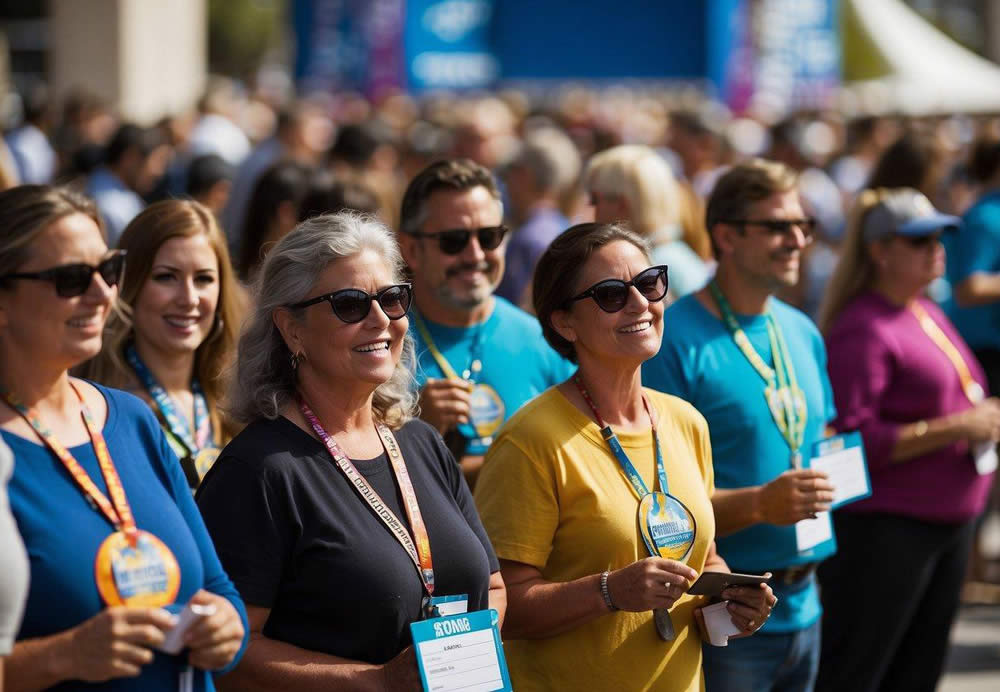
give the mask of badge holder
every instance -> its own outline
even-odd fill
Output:
[[[685,562],[693,548],[696,531],[696,521],[688,508],[674,496],[658,491],[654,491],[644,496],[640,502],[638,513],[640,532],[647,549],[651,556]],[[668,609],[658,608],[653,611],[655,627],[659,636],[663,641],[670,642],[676,638],[676,632]]]

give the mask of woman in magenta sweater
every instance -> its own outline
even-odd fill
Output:
[[[834,424],[838,431],[860,430],[871,475],[872,496],[838,510],[834,518],[839,552],[819,568],[824,615],[822,656],[817,690],[933,692],[941,672],[978,515],[983,510],[993,475],[990,466],[1000,434],[1000,400],[988,396],[983,371],[948,319],[922,292],[943,273],[945,256],[939,237],[960,221],[937,212],[922,193],[908,188],[866,191],[860,196],[850,224],[843,256],[829,287],[819,324],[827,340],[829,372],[839,415]]]

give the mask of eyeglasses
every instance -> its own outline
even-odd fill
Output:
[[[490,227],[484,227],[476,229],[454,229],[433,233],[411,232],[410,235],[420,238],[436,238],[441,252],[448,255],[456,255],[462,252],[468,244],[472,234],[476,234],[480,247],[484,250],[494,250],[500,245],[509,229],[504,225]]]
[[[339,290],[288,306],[294,309],[307,307],[325,301],[329,302],[333,312],[341,321],[349,324],[360,322],[368,316],[373,302],[377,301],[383,311],[390,320],[398,320],[406,315],[412,299],[412,288],[410,284],[399,284],[385,287],[372,295],[361,289],[351,288]]]
[[[44,280],[54,283],[57,296],[68,298],[83,295],[89,289],[94,274],[99,273],[105,284],[110,287],[120,283],[124,271],[126,251],[118,250],[111,256],[103,260],[95,266],[84,263],[66,264],[37,272],[23,273],[13,273],[0,276],[0,280],[17,279]]]
[[[657,265],[638,273],[630,282],[617,279],[609,279],[599,282],[566,302],[567,306],[571,303],[588,298],[593,298],[598,307],[604,311],[610,313],[621,311],[626,305],[630,294],[630,287],[634,286],[648,302],[658,302],[664,298],[668,289],[668,265]]]
[[[814,218],[808,217],[801,219],[741,219],[725,220],[721,222],[738,226],[755,225],[765,228],[769,236],[791,237],[793,228],[799,228],[807,244],[812,242],[819,222]]]
[[[926,235],[916,236],[897,235],[897,237],[904,241],[915,249],[926,249],[930,247],[936,247],[940,240],[942,234],[936,233]]]

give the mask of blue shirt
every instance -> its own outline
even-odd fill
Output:
[[[145,201],[106,167],[100,167],[92,173],[87,182],[86,194],[94,199],[106,228],[108,246],[114,247],[127,226],[145,207]]]
[[[693,404],[708,420],[717,488],[730,489],[766,484],[790,468],[790,449],[775,423],[764,397],[764,381],[736,345],[723,322],[708,311],[693,294],[676,301],[664,314],[664,339],[658,355],[643,365],[643,385],[682,397]],[[823,438],[825,425],[835,417],[832,391],[827,374],[825,346],[818,330],[803,313],[772,297],[770,309],[786,341],[799,386],[804,392],[809,413],[801,452],[807,461],[814,442]],[[822,560],[835,552],[835,540],[826,541],[803,553],[797,551],[795,527],[757,524],[717,540],[718,551],[732,568],[757,572]],[[765,628],[772,632],[795,631],[811,625],[822,612],[813,581],[789,594],[781,585],[771,585],[780,600]],[[773,364],[764,315],[736,316],[745,332],[766,363]]]
[[[962,225],[957,232],[945,234],[942,239],[946,248],[946,276],[953,289],[975,272],[1000,273],[1000,190],[994,190],[983,195],[964,215]],[[943,303],[942,307],[971,349],[1000,349],[1000,302],[972,307],[959,307],[952,298]]]
[[[460,425],[459,429],[469,441],[466,451],[468,455],[484,455],[498,428],[525,403],[546,389],[568,379],[576,367],[557,353],[545,341],[537,319],[498,296],[494,296],[495,306],[489,318],[483,323],[469,327],[451,327],[438,324],[421,317],[437,348],[455,371],[461,376],[477,359],[481,364],[482,370],[471,378],[479,385],[484,385],[481,391],[473,396],[472,415],[479,428],[479,434],[470,425]],[[417,357],[416,380],[421,388],[429,378],[446,378],[415,325],[416,319],[410,318],[410,331],[415,343]]]
[[[103,514],[90,508],[84,495],[60,461],[39,443],[3,430],[3,438],[15,454],[16,466],[8,488],[11,508],[19,527],[30,558],[31,580],[27,604],[18,639],[49,636],[72,628],[105,609],[94,578],[95,559],[100,545],[114,529]],[[227,598],[242,617],[245,632],[249,632],[245,609],[239,594],[223,570],[179,464],[153,414],[141,400],[126,393],[98,386],[109,406],[103,432],[138,527],[157,536],[171,549],[180,567],[181,581],[175,604],[182,606],[201,588]],[[120,692],[177,691],[179,673],[186,668],[186,651],[175,657],[157,651],[154,662],[143,667],[141,677],[114,679],[97,686],[72,681],[52,688],[60,690],[96,689]],[[68,450],[106,496],[107,488],[90,442]],[[210,673],[195,670],[194,690],[210,691],[215,689]],[[235,666],[247,645],[248,637],[227,670]]]

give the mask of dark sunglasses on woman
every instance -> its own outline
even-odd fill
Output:
[[[610,313],[618,312],[623,309],[628,302],[631,286],[635,287],[648,302],[658,302],[664,298],[668,289],[668,265],[657,265],[649,268],[639,273],[629,281],[625,281],[618,279],[609,279],[600,281],[581,293],[569,299],[566,303],[567,307],[574,302],[588,298],[592,298],[601,310]]]
[[[468,244],[472,234],[476,234],[480,247],[487,251],[496,249],[500,245],[509,229],[503,225],[492,227],[484,227],[476,229],[459,229],[447,230],[435,233],[411,232],[410,235],[420,238],[437,239],[439,248],[442,253],[450,255],[456,255],[462,252]]]
[[[126,251],[118,250],[95,266],[84,263],[67,264],[36,272],[11,273],[0,277],[0,281],[12,279],[42,280],[52,282],[55,286],[57,295],[67,298],[79,296],[85,293],[89,288],[95,273],[99,274],[106,285],[111,287],[119,284],[124,271]]]
[[[936,247],[941,238],[941,233],[933,233],[927,235],[915,236],[898,235],[898,237],[915,249],[926,249],[930,247]]]
[[[399,320],[407,314],[412,298],[412,288],[410,284],[400,284],[384,287],[372,295],[362,289],[351,288],[339,290],[288,306],[293,309],[304,308],[325,301],[329,302],[333,312],[341,321],[349,324],[360,322],[368,316],[373,302],[377,301],[383,311],[390,320]]]

